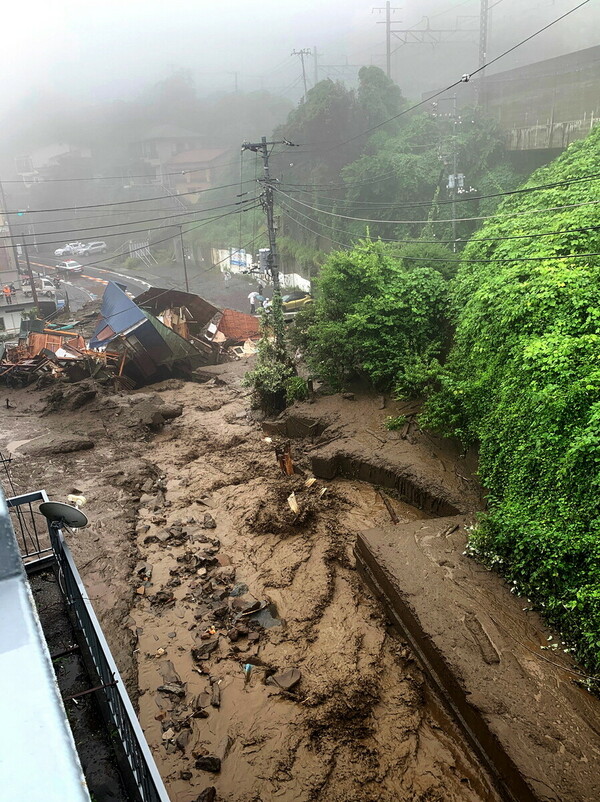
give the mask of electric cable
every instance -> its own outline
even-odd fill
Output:
[[[71,228],[57,231],[49,231],[18,234],[17,237],[30,237],[55,236],[59,234],[80,234],[87,231],[98,231],[103,232],[110,229],[133,225],[139,225],[143,223],[149,223],[179,217],[199,214],[233,206],[239,206],[251,202],[254,198],[229,203],[205,209],[198,209],[182,212],[166,214],[159,217],[149,218],[121,223],[105,224],[98,226],[88,226],[83,228],[75,229]],[[15,235],[5,234],[7,235],[0,235],[0,239],[14,239]],[[103,236],[116,236],[123,232],[119,232],[115,235],[107,234]],[[49,242],[41,243],[36,244],[54,244]],[[173,223],[173,225],[179,225],[179,223]]]
[[[139,199],[133,199],[122,201],[115,201],[108,203],[93,204],[67,207],[59,207],[44,209],[10,210],[5,210],[3,214],[22,216],[28,214],[34,214],[61,211],[74,211],[82,209],[91,209],[138,203],[143,203],[158,200],[178,198],[193,195],[197,195],[228,188],[235,187],[239,187],[239,182],[222,185],[201,190],[196,190],[182,193],[157,196],[151,198]],[[243,182],[245,184],[252,183],[251,179]]]
[[[469,197],[459,197],[454,200],[438,201],[422,201],[404,204],[398,203],[381,203],[366,201],[350,201],[343,199],[330,198],[321,196],[318,200],[326,200],[342,204],[349,203],[360,206],[372,205],[381,208],[392,208],[396,209],[413,208],[432,206],[449,205],[460,202],[469,202],[486,199],[522,194],[565,186],[586,181],[600,180],[600,173],[595,173],[583,177],[567,179],[562,181],[494,193],[483,195],[469,195]],[[310,190],[298,189],[293,191],[311,195]],[[286,187],[290,186],[280,183],[279,187]]]
[[[556,254],[540,257],[525,256],[511,257],[506,257],[495,259],[466,259],[459,256],[454,258],[450,255],[448,258],[426,257],[416,257],[402,254],[402,258],[412,261],[431,263],[440,262],[446,263],[454,261],[458,264],[498,264],[507,262],[536,261],[546,261],[595,257],[600,256],[600,252],[585,252],[583,253]],[[321,236],[320,233],[300,223],[283,210],[283,214],[292,221],[316,236]],[[331,238],[327,234],[327,239],[340,245],[347,250],[355,246]],[[349,235],[355,237],[355,239],[364,239],[365,235]]]
[[[578,233],[586,233],[600,230],[600,224],[591,226],[576,228],[558,231],[536,232],[531,234],[525,234],[495,237],[479,237],[478,235],[474,241],[479,242],[495,242],[511,240],[528,239],[535,239],[539,237],[557,236]],[[418,238],[408,239],[395,239],[378,236],[377,239],[386,242],[391,242],[405,244],[428,244],[451,245],[455,244],[457,240],[430,240]],[[338,230],[312,218],[284,204],[280,204],[289,212],[293,212],[300,215],[306,219],[314,222],[323,227],[336,231]],[[451,224],[452,220],[439,221]],[[341,233],[353,233],[351,232],[338,232]]]
[[[103,235],[107,238],[118,236],[125,236],[131,234],[146,232],[148,231],[148,226],[144,226],[143,228],[117,232],[117,233]],[[242,208],[230,211],[222,215],[207,218],[206,223],[232,214],[236,214],[253,209],[253,206],[249,205]],[[159,226],[155,226],[150,230],[155,231],[185,225],[193,221],[185,221],[178,223],[170,223]],[[58,244],[64,241],[64,238],[57,240],[52,240],[35,243],[36,246]],[[13,244],[0,245],[0,249],[12,249]],[[33,243],[25,243],[28,248],[33,245]],[[137,223],[127,224],[128,225],[138,225],[141,221]],[[96,263],[87,263],[91,265]]]
[[[358,222],[363,222],[377,224],[446,224],[452,222],[468,222],[493,219],[509,219],[515,217],[558,211],[586,206],[599,205],[600,201],[589,201],[573,204],[569,204],[511,213],[497,213],[490,215],[485,215],[469,217],[431,220],[386,220],[348,216],[320,209],[290,196],[275,186],[276,192],[292,201],[319,213],[338,218]]]

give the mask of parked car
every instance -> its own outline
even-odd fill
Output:
[[[57,248],[54,252],[54,256],[68,256],[77,254],[79,249],[85,247],[85,244],[79,241],[75,242],[71,242],[60,248]]]
[[[297,311],[301,309],[306,305],[313,302],[314,300],[311,294],[303,291],[296,291],[282,297],[282,301],[283,311],[286,312]]]
[[[79,249],[78,255],[85,256],[96,254],[105,254],[107,251],[107,246],[105,242],[101,241],[93,241]]]
[[[66,260],[68,261],[59,262],[56,266],[56,270],[64,275],[79,274],[83,272],[83,266],[79,263],[73,260]]]
[[[57,291],[55,285],[51,280],[44,277],[39,278],[34,278],[35,288],[38,294],[44,295],[48,297],[53,297]],[[23,291],[26,296],[32,296],[33,292],[30,284],[28,284],[23,286]]]

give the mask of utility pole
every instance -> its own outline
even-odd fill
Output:
[[[21,234],[21,242],[23,251],[25,255],[28,273],[30,281],[34,303],[38,306],[39,301],[38,300],[37,289],[35,285],[34,278],[29,258],[27,247],[25,243],[25,236]]]
[[[186,292],[189,293],[189,286],[187,268],[186,259],[186,255],[183,236],[182,225],[179,225],[180,233],[181,252],[182,256],[184,273],[184,278],[185,282]]]
[[[487,58],[488,36],[489,10],[489,0],[481,0],[480,15],[479,48],[479,68],[484,66]],[[477,105],[480,105],[482,101],[484,77],[484,71],[481,71],[477,85]]]
[[[392,24],[392,18],[391,20],[392,13],[401,10],[397,7],[392,8],[391,5],[390,0],[387,0],[385,7],[375,7],[371,10],[380,12],[385,11],[386,19],[385,17],[386,33],[386,74],[388,78],[391,78],[391,40],[392,32],[391,28]]]
[[[0,199],[2,215],[7,227],[14,261],[14,267],[17,277],[19,276],[18,269],[19,260],[18,259],[18,252],[14,237],[10,220],[10,216],[8,213],[6,199],[2,182],[0,180]]]
[[[307,90],[307,86],[305,65],[304,56],[308,56],[311,55],[311,51],[309,48],[305,48],[298,51],[294,49],[290,55],[297,55],[301,58],[303,80],[304,88],[304,99],[306,98]]]
[[[261,200],[266,214],[269,243],[269,253],[267,257],[267,266],[273,285],[273,311],[281,310],[281,291],[276,244],[276,236],[274,218],[274,182],[270,175],[269,164],[270,148],[277,145],[296,146],[287,140],[277,141],[268,141],[264,135],[259,143],[243,142],[241,151],[248,150],[262,155],[263,165],[263,177],[260,182],[264,185]],[[283,332],[280,327],[275,326],[275,337],[278,348],[285,352]]]

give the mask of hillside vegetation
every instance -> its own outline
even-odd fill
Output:
[[[590,670],[600,669],[600,257],[559,258],[568,255],[600,252],[600,209],[596,203],[595,181],[582,181],[559,187],[511,196],[498,209],[499,216],[489,221],[470,239],[451,293],[456,334],[451,354],[442,374],[441,387],[430,399],[426,414],[427,423],[479,445],[481,481],[489,492],[489,510],[472,536],[471,547],[539,605],[576,648]],[[597,172],[600,128],[596,128],[585,141],[571,145],[557,161],[533,173],[525,187],[584,177]]]

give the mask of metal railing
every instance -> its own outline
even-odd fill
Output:
[[[102,709],[107,717],[110,730],[125,758],[131,777],[123,777],[134,790],[140,802],[169,802],[169,798],[124,685],[69,549],[59,528],[46,529],[46,536],[50,545],[46,548],[37,519],[39,513],[32,508],[32,503],[48,500],[43,490],[7,499],[9,508],[16,510],[25,507],[21,517],[27,523],[24,555],[27,559],[26,568],[48,563],[48,551],[50,561],[57,564],[61,589],[64,594],[76,628],[83,641],[89,658],[97,675],[98,687],[97,691],[102,697]]]
[[[40,570],[52,564],[55,558],[52,548],[46,519],[33,506],[33,502],[49,501],[44,490],[7,498],[7,502],[13,526],[25,568],[29,573],[33,569]]]

